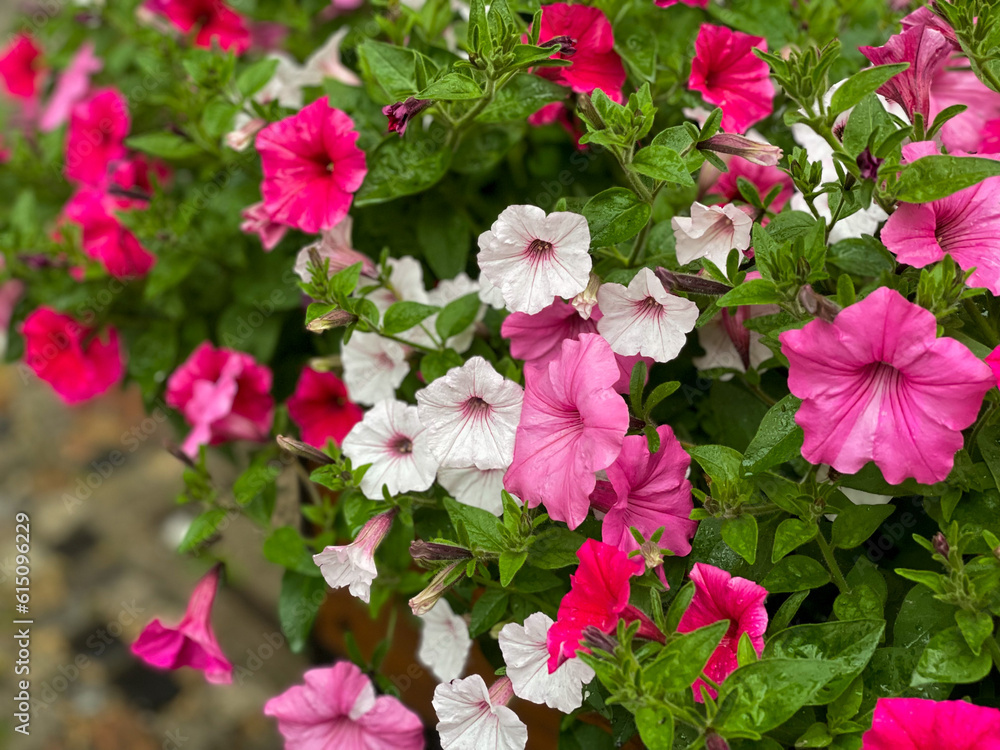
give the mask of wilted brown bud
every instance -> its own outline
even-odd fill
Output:
[[[552,37],[552,38],[538,45],[545,48],[559,48],[553,50],[563,55],[570,56],[576,54],[577,50],[575,46],[576,40],[566,35]]]
[[[335,462],[331,457],[314,447],[303,442],[285,436],[279,435],[276,439],[277,444],[285,451],[297,457],[317,463],[321,465],[328,465]]]
[[[810,314],[827,322],[833,322],[841,308],[828,298],[815,292],[809,284],[800,287],[798,299],[804,310]]]
[[[764,166],[776,166],[782,155],[782,150],[778,147],[752,140],[744,136],[726,133],[720,133],[696,144],[698,149],[727,154],[737,155],[752,163]]]
[[[404,101],[385,106],[382,111],[388,120],[388,132],[397,132],[401,138],[404,134],[407,127],[412,118],[433,104],[433,100],[423,100],[410,97]]]

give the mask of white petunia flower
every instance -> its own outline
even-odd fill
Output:
[[[551,675],[548,670],[549,653],[547,643],[547,634],[554,621],[542,612],[536,612],[525,619],[523,626],[510,622],[501,629],[499,636],[499,643],[506,665],[506,675],[510,678],[515,694],[522,699],[545,705],[565,713],[569,713],[580,707],[583,701],[582,688],[594,678],[595,671],[580,659],[574,658],[566,661]]]
[[[370,602],[370,586],[377,576],[377,571],[374,556],[375,551],[390,529],[397,510],[393,510],[377,515],[368,521],[351,544],[340,546],[328,546],[320,553],[313,556],[313,560],[320,569],[327,584],[334,589],[349,587],[350,593],[366,603]]]
[[[439,468],[437,480],[457,502],[479,508],[499,517],[503,514],[503,505],[501,493],[504,488],[502,481],[507,468],[488,469],[484,470],[473,467],[458,468]]]
[[[511,311],[535,314],[551,304],[556,297],[571,298],[587,287],[593,260],[589,254],[590,234],[586,219],[581,215],[569,212],[555,212],[548,215],[539,207],[527,205],[513,205],[504,210],[489,230],[480,235],[478,262],[483,275],[500,291],[507,306]]]
[[[336,31],[306,62],[300,73],[300,85],[319,86],[323,84],[324,79],[331,78],[348,85],[357,86],[362,83],[356,74],[341,62],[340,48],[344,38],[350,30],[347,25]]]
[[[722,321],[716,319],[707,323],[697,331],[699,343],[705,351],[704,355],[692,357],[692,362],[699,371],[723,368],[746,372],[746,368],[741,354]],[[754,331],[748,331],[749,359],[751,367],[758,368],[760,364],[773,356],[772,351],[760,342],[760,334]],[[732,374],[725,374],[719,379],[726,380],[731,378]]]
[[[488,691],[481,675],[474,674],[463,679],[441,684],[436,687],[432,703],[439,720],[437,726],[443,750],[524,750],[527,743],[527,727],[507,705],[513,694],[510,680],[506,677],[500,677]]]
[[[686,341],[686,334],[692,330],[699,316],[699,309],[693,301],[669,294],[662,283],[650,269],[643,267],[626,288],[620,284],[610,283],[603,284],[598,291],[598,303],[603,316],[597,323],[598,332],[606,339],[615,353],[625,356],[643,355],[660,362],[670,361],[678,355]]]
[[[424,615],[420,617],[423,623],[417,656],[420,662],[429,669],[439,681],[448,682],[460,677],[465,668],[472,643],[469,633],[468,625],[463,617],[455,615],[446,599],[442,598]]]
[[[482,469],[499,469],[508,467],[513,459],[514,441],[523,403],[523,388],[497,373],[485,359],[476,355],[416,393],[421,424],[426,425],[426,441],[435,456],[444,467],[462,467],[475,466]]]
[[[355,332],[341,350],[341,357],[344,369],[344,379],[351,401],[364,405],[373,405],[381,401],[394,398],[397,389],[411,369],[407,361],[407,349],[398,343],[375,334]]]
[[[750,216],[733,204],[707,207],[696,201],[691,207],[690,217],[674,217],[671,221],[676,243],[676,256],[679,264],[685,265],[697,259],[706,258],[724,271],[730,251],[734,248],[739,250],[741,261],[751,242],[751,230],[753,222]]]
[[[430,304],[442,307],[469,294],[480,294],[480,284],[468,276],[465,272],[461,272],[453,279],[440,281],[436,287],[428,292]],[[445,342],[447,346],[460,353],[467,351],[472,344],[474,336],[475,324],[483,319],[486,311],[484,306],[480,304],[480,308],[473,321],[467,328],[451,337]],[[434,330],[437,314],[427,319],[427,326],[430,330]]]
[[[390,496],[405,492],[426,490],[433,484],[438,465],[427,445],[423,427],[420,422],[416,407],[397,400],[386,400],[380,402],[365,414],[361,422],[355,425],[344,439],[342,446],[344,454],[350,458],[355,467],[371,463],[361,482],[361,490],[369,499],[383,499],[382,486],[387,486]]]
[[[485,275],[481,274],[479,280],[480,287],[479,294],[480,300],[491,307],[500,310],[505,308],[503,296],[499,289],[493,285]]]

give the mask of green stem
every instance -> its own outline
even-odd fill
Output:
[[[769,407],[774,406],[777,402],[777,400],[773,398],[765,392],[758,386],[751,383],[743,376],[742,380],[747,389],[751,391],[755,395],[764,403]]]
[[[419,350],[425,353],[433,353],[439,350],[432,348],[403,339],[395,335],[389,334],[382,331],[378,331],[378,334],[383,337],[401,344],[408,347]]]
[[[851,590],[839,567],[835,559],[833,551],[822,532],[822,530],[818,530],[815,538],[818,545],[835,584],[842,593],[847,593]]]
[[[982,417],[978,420],[970,434],[966,450],[973,451],[977,443],[977,439],[979,434],[984,427],[992,423],[997,415],[996,403],[991,401],[987,406],[986,410]]]
[[[997,642],[995,636],[991,636],[986,640],[986,644],[989,650],[995,666],[1000,671],[1000,646]]]
[[[990,328],[981,312],[972,299],[966,299],[962,301],[963,307],[981,334],[985,336],[986,342],[991,348],[995,348],[1000,342],[1000,338],[994,330]]]
[[[639,234],[634,244],[626,261],[626,267],[630,268],[634,266],[638,261],[652,227],[652,222],[648,221]]]

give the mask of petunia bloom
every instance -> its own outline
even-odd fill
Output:
[[[520,423],[516,432],[513,462],[505,477],[505,487],[533,508],[543,503],[549,516],[576,528],[585,518],[589,509],[589,496],[596,483],[596,472],[608,467],[620,453],[629,422],[628,407],[613,388],[620,375],[610,346],[599,336],[584,333],[578,340],[564,340],[559,356],[544,365],[527,368],[525,394]]]
[[[777,305],[745,305],[732,309],[723,309],[718,317],[710,321],[698,329],[699,344],[705,351],[704,355],[692,358],[693,363],[700,371],[723,368],[746,372],[748,368],[756,368],[773,356],[771,350],[761,342],[761,334],[746,327],[745,322],[753,317],[775,314],[780,311]],[[752,271],[746,275],[744,282],[760,278],[760,272]],[[730,379],[732,374],[725,374],[720,379]]]
[[[498,374],[484,358],[475,356],[417,392],[418,412],[422,423],[427,425],[426,440],[431,451],[443,467],[449,468],[474,466],[480,469],[500,469],[509,466],[513,458],[515,434],[521,414],[523,392],[520,386]]]
[[[408,349],[395,341],[384,338],[375,333],[354,333],[348,342],[342,346],[341,355],[344,368],[344,380],[351,400],[362,405],[373,405],[381,401],[394,398],[397,390],[411,369],[407,361]]]
[[[993,91],[980,81],[964,56],[953,55],[940,64],[931,81],[930,90],[930,115],[932,119],[944,110],[955,105],[964,105],[967,109],[945,122],[940,131],[940,140],[950,153],[965,152],[990,153],[987,143],[990,137],[989,122],[1000,117],[1000,93]]]
[[[41,82],[42,71],[39,61],[42,56],[42,51],[28,34],[19,34],[12,37],[10,43],[0,51],[0,78],[8,95],[14,98],[24,100],[33,100],[37,96]]]
[[[478,242],[480,249],[478,260],[481,271],[499,291],[511,312],[537,313],[549,305],[558,297],[571,298],[586,288],[589,282],[592,260],[589,253],[590,233],[586,219],[581,215],[569,212],[555,212],[548,215],[539,207],[527,205],[514,205],[505,209],[489,230],[480,235]]]
[[[489,469],[481,469],[472,466],[466,467],[440,468],[437,475],[437,481],[457,502],[484,510],[498,517],[503,514],[502,492],[504,488],[504,475],[507,468]]]
[[[322,262],[328,262],[328,270],[331,277],[340,271],[358,263],[362,263],[361,274],[369,278],[378,278],[378,271],[373,261],[367,256],[353,249],[351,239],[353,223],[352,217],[348,216],[332,228],[323,232],[320,240],[305,247],[298,253],[294,267],[295,272],[303,282],[309,283],[312,277],[309,268],[312,249],[317,252]]]
[[[693,330],[699,315],[698,307],[693,301],[668,293],[661,282],[649,268],[641,268],[627,287],[614,283],[604,283],[597,294],[602,316],[597,324],[598,331],[609,343],[616,354],[647,356],[658,362],[667,362],[677,357],[686,342],[686,334]]]
[[[233,667],[222,651],[211,626],[210,618],[220,578],[221,564],[216,566],[198,582],[193,591],[183,619],[174,627],[164,626],[158,618],[148,624],[131,647],[132,653],[151,665],[163,669],[177,669],[185,666],[203,671],[208,682],[216,684],[231,684]]]
[[[334,589],[348,587],[351,595],[357,597],[366,603],[370,602],[370,586],[377,576],[377,570],[374,558],[375,551],[391,528],[392,522],[399,509],[393,509],[375,516],[365,523],[355,539],[348,545],[328,546],[321,552],[313,556],[313,561],[319,568],[327,584]]]
[[[930,123],[930,94],[932,79],[952,52],[952,45],[940,32],[927,26],[916,26],[890,37],[882,47],[861,46],[858,50],[875,65],[909,63],[909,67],[891,78],[876,91],[882,95],[903,107],[910,117],[921,114],[926,128]]]
[[[426,490],[433,484],[438,465],[427,444],[425,430],[419,419],[417,407],[395,400],[384,400],[375,405],[343,440],[342,450],[355,466],[371,464],[362,480],[361,488],[366,497],[373,499],[383,499],[382,488],[386,486],[390,495],[397,495],[404,492]]]
[[[704,674],[719,684],[738,667],[737,653],[740,639],[745,632],[758,655],[762,653],[768,617],[764,604],[768,591],[752,581],[733,576],[726,571],[703,563],[695,563],[689,575],[695,586],[694,596],[678,623],[677,633],[686,633],[722,620],[729,620],[729,628],[704,668]],[[707,690],[713,698],[717,693],[700,679],[693,684],[696,701],[704,700],[700,691]]]
[[[94,44],[88,41],[75,53],[68,66],[59,76],[54,89],[45,105],[39,120],[39,128],[44,132],[49,132],[57,128],[69,119],[73,107],[85,97],[90,86],[90,77],[103,69],[103,61],[94,54]]]
[[[248,234],[257,234],[265,252],[269,252],[277,246],[288,232],[289,227],[274,220],[270,212],[262,201],[247,207],[241,211],[241,231]]]
[[[741,262],[750,244],[753,219],[734,204],[707,207],[696,201],[691,207],[690,217],[673,217],[671,223],[676,243],[676,256],[679,264],[684,265],[705,257],[724,272],[729,254],[734,248],[739,252]]]
[[[826,463],[842,473],[855,474],[869,461],[874,461],[890,484],[898,484],[910,476],[925,484],[944,480],[952,469],[954,455],[963,445],[962,430],[975,422],[984,395],[995,383],[989,368],[961,343],[948,337],[937,338],[937,321],[931,312],[910,302],[893,289],[883,287],[839,313],[832,324],[816,319],[801,329],[781,333],[782,351],[789,360],[789,389],[803,401],[795,417],[805,434],[802,455],[813,464]]]
[[[424,729],[419,717],[393,696],[376,696],[372,681],[354,664],[342,660],[331,667],[311,669],[304,673],[304,684],[293,686],[264,705],[264,714],[277,719],[279,730],[283,736],[285,750],[317,750],[328,748],[342,748],[346,750],[421,750],[425,748]]]
[[[358,134],[351,119],[341,110],[330,107],[328,97],[323,97],[290,117],[270,125],[257,133],[256,146],[261,156],[264,179],[261,188],[265,206],[272,220],[314,234],[333,227],[345,218],[351,206],[353,195],[360,187],[366,175],[365,154],[356,145]]]
[[[181,412],[192,428],[181,448],[189,456],[196,456],[201,445],[216,445],[235,440],[264,441],[270,431],[274,414],[274,401],[271,395],[272,373],[268,367],[258,363],[248,354],[225,348],[216,348],[208,341],[199,345],[185,362],[167,380],[166,403]]]
[[[1000,750],[1000,709],[979,706],[960,700],[940,701],[912,698],[879,698],[876,704],[871,728],[863,735],[861,750]]]
[[[920,269],[949,255],[964,269],[976,268],[968,280],[970,285],[988,288],[993,294],[1000,294],[1000,259],[996,252],[996,238],[1000,232],[1000,178],[994,177],[935,201],[921,204],[900,203],[882,229],[881,239],[899,261]],[[920,142],[904,145],[903,154],[906,161],[914,161],[924,156],[939,153],[934,142]]]
[[[196,46],[209,49],[217,43],[221,49],[240,55],[248,50],[251,44],[252,36],[246,20],[221,0],[147,0],[143,9],[166,17],[178,30],[185,34],[195,32],[194,42]]]
[[[727,27],[704,24],[700,27],[695,44],[695,51],[688,88],[701,93],[705,100],[723,109],[722,128],[729,133],[743,133],[754,124],[770,115],[773,110],[774,86],[770,79],[768,64],[753,54],[754,48],[767,51],[766,41],[762,38],[731,30]]]
[[[488,690],[481,675],[474,674],[463,679],[440,684],[436,687],[432,703],[439,720],[437,726],[443,750],[524,750],[527,743],[527,727],[507,705],[514,695],[510,679],[506,676],[498,678]]]
[[[446,598],[441,598],[430,610],[419,618],[422,622],[421,634],[417,654],[418,660],[431,671],[440,682],[449,682],[460,677],[464,671],[472,645],[468,624],[465,618],[455,614]]]
[[[64,207],[65,218],[81,227],[81,246],[85,254],[101,263],[110,275],[118,279],[131,279],[145,276],[155,264],[157,258],[143,247],[137,237],[120,222],[113,212],[117,201],[113,195],[94,188],[81,188]]]
[[[514,692],[520,698],[539,704],[543,704],[565,713],[570,713],[580,707],[583,701],[582,688],[594,678],[595,671],[580,659],[574,658],[567,660],[551,674],[548,669],[548,632],[555,622],[544,613],[536,612],[525,619],[523,625],[508,623],[500,631],[498,641],[506,666],[506,675],[510,678]]]
[[[287,402],[290,419],[299,427],[303,441],[318,448],[324,447],[330,438],[339,446],[354,425],[361,421],[363,414],[361,408],[349,400],[345,384],[334,373],[317,371],[305,366],[300,376],[294,394]]]
[[[66,404],[75,404],[88,400],[105,392],[122,379],[124,369],[121,344],[116,329],[108,327],[104,334],[99,335],[91,328],[82,325],[71,317],[47,307],[39,307],[25,318],[21,332],[25,340],[24,362],[42,380],[48,383]]]
[[[72,110],[66,139],[65,158],[65,174],[68,179],[95,187],[102,187],[111,164],[125,156],[124,138],[128,135],[131,123],[126,99],[118,89],[106,88],[95,92],[91,96],[75,105]]]

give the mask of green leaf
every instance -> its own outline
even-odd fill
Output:
[[[729,626],[728,620],[723,620],[687,633],[678,635],[666,644],[655,659],[642,669],[642,684],[650,684],[655,692],[671,693],[686,691],[700,676],[708,660],[721,641]]]
[[[249,98],[264,88],[273,77],[280,61],[276,58],[268,57],[254,63],[242,71],[238,76],[236,82],[239,91],[244,98]]]
[[[510,551],[508,550],[501,553],[499,559],[500,581],[502,586],[506,587],[509,586],[514,577],[524,564],[527,559],[528,553],[525,551]]]
[[[864,543],[895,510],[895,506],[889,504],[885,505],[852,505],[838,510],[832,531],[832,546],[843,549],[851,549]]]
[[[964,157],[945,155],[928,155],[902,167],[897,194],[897,200],[910,203],[926,203],[946,197],[991,177],[1000,175],[1000,161],[978,157]]]
[[[724,520],[721,529],[721,536],[728,546],[747,561],[751,565],[755,563],[757,550],[758,536],[758,526],[755,517],[749,514],[744,514],[733,518]]]
[[[930,683],[969,684],[978,682],[988,675],[992,667],[992,661],[988,653],[982,652],[977,655],[972,650],[958,627],[950,627],[935,634],[922,653],[910,684],[916,687]]]
[[[435,327],[441,339],[445,341],[453,336],[457,335],[473,324],[479,312],[481,303],[478,294],[473,292],[449,303],[442,309],[435,322]]]
[[[321,576],[321,571],[314,561],[301,535],[292,526],[283,526],[274,530],[263,545],[263,553],[266,559],[275,564],[307,576]]]
[[[984,642],[993,634],[994,624],[993,619],[988,613],[981,611],[974,612],[962,609],[956,611],[955,616],[959,629],[971,650],[977,656],[981,653]]]
[[[443,502],[453,525],[457,528],[462,524],[468,534],[470,543],[480,550],[490,552],[501,552],[505,547],[503,540],[502,524],[500,520],[485,510],[462,504],[451,498],[445,498]]]
[[[982,456],[994,480],[995,485],[1000,489],[1000,425],[986,425],[980,432],[976,441]]]
[[[428,67],[434,68],[432,62],[415,50],[368,39],[356,47],[362,76],[369,84],[369,90],[381,105],[403,100],[419,91],[425,85],[420,79],[426,80]]]
[[[642,397],[646,382],[647,376],[647,366],[645,362],[640,360],[633,368],[630,378],[629,389],[630,402],[635,413],[642,413]]]
[[[737,451],[726,446],[716,445],[702,445],[686,449],[691,456],[714,481],[729,482],[738,480],[741,476],[742,455]]]
[[[289,647],[293,653],[301,653],[305,647],[318,611],[326,595],[326,584],[322,577],[304,575],[287,569],[283,574],[278,605],[278,613],[282,631],[287,639]]]
[[[795,743],[795,748],[819,748],[828,747],[832,743],[833,739],[826,724],[817,722],[809,727],[806,731]]]
[[[762,420],[756,434],[744,454],[741,466],[747,476],[757,473],[781,464],[799,456],[803,438],[802,429],[795,423],[795,416],[802,401],[790,393],[772,406]]]
[[[682,384],[678,381],[669,381],[656,386],[647,399],[644,406],[645,413],[649,415],[656,406],[679,389]]]
[[[909,63],[898,63],[867,68],[849,77],[833,94],[830,103],[829,114],[831,118],[853,107],[869,94],[874,92],[886,82],[909,67]]]
[[[461,356],[454,350],[449,348],[441,352],[429,352],[422,357],[420,364],[420,371],[425,383],[429,383],[446,374],[450,369],[462,366],[464,362]]]
[[[636,172],[653,178],[653,179],[681,185],[695,185],[684,160],[672,149],[665,146],[651,145],[639,150],[635,155],[631,164],[632,170]]]
[[[468,77],[456,72],[449,72],[441,78],[435,81],[417,95],[417,99],[443,100],[447,101],[456,100],[476,99],[483,96],[483,91],[475,81]]]
[[[532,566],[543,569],[555,569],[577,565],[579,561],[576,554],[586,539],[583,535],[564,528],[554,527],[537,535],[529,548],[529,560]]]
[[[782,301],[783,297],[773,282],[763,278],[745,281],[728,292],[716,301],[718,308],[734,307],[749,305],[775,304]]]
[[[486,632],[503,617],[507,609],[509,598],[508,592],[497,588],[487,588],[472,607],[470,619],[469,632],[470,637],[475,638]]]
[[[439,311],[438,307],[410,301],[400,301],[390,306],[384,315],[383,326],[385,333],[394,335],[411,329],[435,313]]]
[[[859,238],[848,238],[830,246],[828,260],[842,270],[860,276],[878,277],[883,271],[894,272],[896,265],[895,259],[880,241],[868,235],[864,235]]]
[[[193,519],[178,548],[178,552],[185,553],[195,550],[214,535],[218,527],[226,517],[226,510],[218,508],[213,508],[202,513]]]
[[[674,744],[674,719],[672,714],[668,711],[643,705],[635,714],[636,725],[642,740],[648,750],[673,750]]]
[[[493,100],[476,119],[477,122],[492,123],[522,121],[548,103],[565,99],[571,91],[539,76],[525,73],[518,73],[504,86],[498,90]]]
[[[196,144],[174,133],[162,132],[133,136],[126,139],[126,145],[130,148],[155,156],[167,159],[184,159],[203,154],[202,148]]]
[[[779,606],[778,610],[770,622],[768,628],[768,633],[775,633],[780,632],[785,629],[794,617],[803,602],[809,595],[810,591],[801,591],[792,594]]]
[[[830,575],[820,562],[810,557],[799,555],[782,558],[761,583],[770,593],[786,593],[818,588],[830,582]]]
[[[591,235],[591,247],[614,245],[634,237],[647,223],[651,214],[651,207],[636,196],[631,190],[619,186],[604,191],[590,199],[581,212],[587,219]]]
[[[385,139],[377,148],[367,154],[368,173],[354,200],[355,206],[360,207],[386,202],[396,198],[421,192],[435,185],[446,173],[451,161],[452,150],[445,147],[444,131],[432,127],[428,132],[415,131],[404,138],[393,137]]]
[[[884,617],[884,609],[883,602],[878,593],[873,588],[866,584],[861,584],[852,587],[852,589],[838,595],[834,602],[833,609],[835,616],[839,619],[845,621],[860,619],[872,619]]]
[[[772,563],[777,562],[798,547],[812,540],[816,535],[818,528],[815,523],[810,523],[797,518],[787,518],[780,523],[775,533],[775,539],[772,551]]]
[[[472,240],[470,227],[468,221],[462,212],[453,210],[453,206],[441,196],[431,193],[421,200],[417,209],[416,230],[416,238],[424,258],[438,279],[452,279],[466,269]]]

